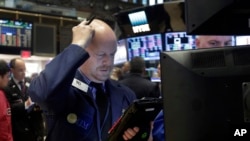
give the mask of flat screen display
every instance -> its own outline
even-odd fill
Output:
[[[249,45],[250,43],[250,36],[236,36],[236,46],[247,45]]]
[[[117,43],[117,49],[116,53],[114,57],[114,63],[115,65],[120,64],[121,64],[127,61],[127,52],[126,43],[126,39],[121,39],[123,40],[119,40]]]
[[[195,41],[196,37],[193,35],[187,35],[186,32],[172,32],[170,33],[165,33],[165,43],[166,51],[183,50],[190,49],[194,49],[196,48]]]
[[[134,57],[136,56],[140,56],[144,58],[144,60],[159,60],[159,55],[162,50],[162,38],[161,34],[153,34],[151,35],[139,36],[137,37],[127,38],[128,54],[128,60],[130,60]]]
[[[27,22],[15,20],[0,19],[0,44],[1,46],[12,47],[20,47],[31,48],[32,40],[32,28],[33,24],[31,22]]]
[[[131,22],[133,33],[146,32],[150,31],[150,29],[147,18],[145,11],[138,11],[140,12],[136,12],[128,14],[130,22]]]
[[[231,46],[235,46],[235,36],[231,35],[226,35],[228,36],[222,35],[187,35],[187,33],[185,32],[167,32],[169,33],[165,33],[165,46],[164,51],[186,50],[192,49],[211,48],[224,47]]]

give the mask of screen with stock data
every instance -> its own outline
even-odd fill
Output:
[[[23,21],[14,20],[10,20],[0,19],[0,35],[1,33],[0,40],[0,44],[1,46],[12,47],[25,47],[29,48],[31,47],[32,39],[32,23]]]

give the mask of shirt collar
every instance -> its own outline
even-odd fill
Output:
[[[89,85],[91,81],[91,79],[90,81],[88,77],[87,79],[87,77],[79,68],[78,70],[82,77],[84,82]]]
[[[78,70],[80,73],[82,77],[84,82],[88,85],[90,85],[91,81],[88,77],[87,79],[87,77],[79,68]],[[102,83],[104,88],[105,88],[105,82]]]
[[[12,77],[14,81],[18,86],[19,84],[20,81],[16,79],[13,77]],[[23,81],[24,83],[24,80],[20,80]]]

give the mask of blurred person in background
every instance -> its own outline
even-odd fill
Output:
[[[3,60],[0,60],[0,141],[13,141],[12,131],[11,114],[11,110],[9,102],[7,99],[5,92],[4,93],[3,88],[7,86],[8,85],[9,77],[9,70],[10,70],[7,63]]]
[[[124,77],[127,77],[125,76],[129,73],[130,69],[130,62],[128,61],[126,62],[125,62],[121,68],[122,74],[122,76],[120,78],[121,81]]]
[[[123,74],[125,74],[129,72],[130,70],[130,62],[128,61],[124,63],[121,69]]]
[[[122,71],[121,68],[117,67],[113,67],[112,71],[111,72],[110,78],[117,81],[121,79],[122,75]]]
[[[160,96],[160,92],[159,88],[156,83],[154,83],[144,77],[145,71],[145,62],[143,58],[138,56],[137,56],[133,58],[132,59],[130,62],[130,72],[119,82],[127,86],[132,90],[134,91],[137,97],[137,99],[140,99],[144,97],[152,97],[157,98]]]
[[[44,135],[43,130],[44,132],[44,127],[42,115],[42,111],[38,105],[31,101],[31,99],[28,94],[27,91],[30,84],[30,79],[26,77],[26,66],[24,60],[21,58],[12,58],[14,59],[10,60],[9,66],[11,71],[11,77],[8,84],[8,87],[5,88],[5,91],[8,97],[11,107],[12,119],[12,123],[13,137],[14,141],[42,141]]]

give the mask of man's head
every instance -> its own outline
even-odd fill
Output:
[[[205,48],[218,47],[231,46],[235,44],[233,44],[233,40],[232,36],[198,36],[196,39],[196,46],[199,50],[199,48]]]
[[[24,60],[20,58],[15,58],[10,61],[10,66],[11,72],[14,78],[18,80],[18,81],[22,81],[25,77],[26,68]]]
[[[8,80],[9,76],[9,72],[10,70],[8,65],[4,60],[0,60],[0,87],[1,89],[7,86],[8,84],[9,78]]]
[[[128,73],[130,70],[130,62],[128,61],[124,63],[122,67],[123,68],[121,68],[123,73]]]
[[[88,59],[80,68],[84,73],[91,81],[98,82],[103,82],[108,79],[112,70],[114,61],[114,56],[116,52],[117,48],[117,42],[115,33],[113,31],[108,24],[100,20],[96,19],[92,21],[90,25],[95,31],[93,39],[89,46],[86,49],[90,56]]]
[[[133,73],[142,73],[140,74],[144,73],[145,69],[145,62],[143,58],[138,56],[137,56],[133,58],[132,59],[130,62],[130,72]]]

